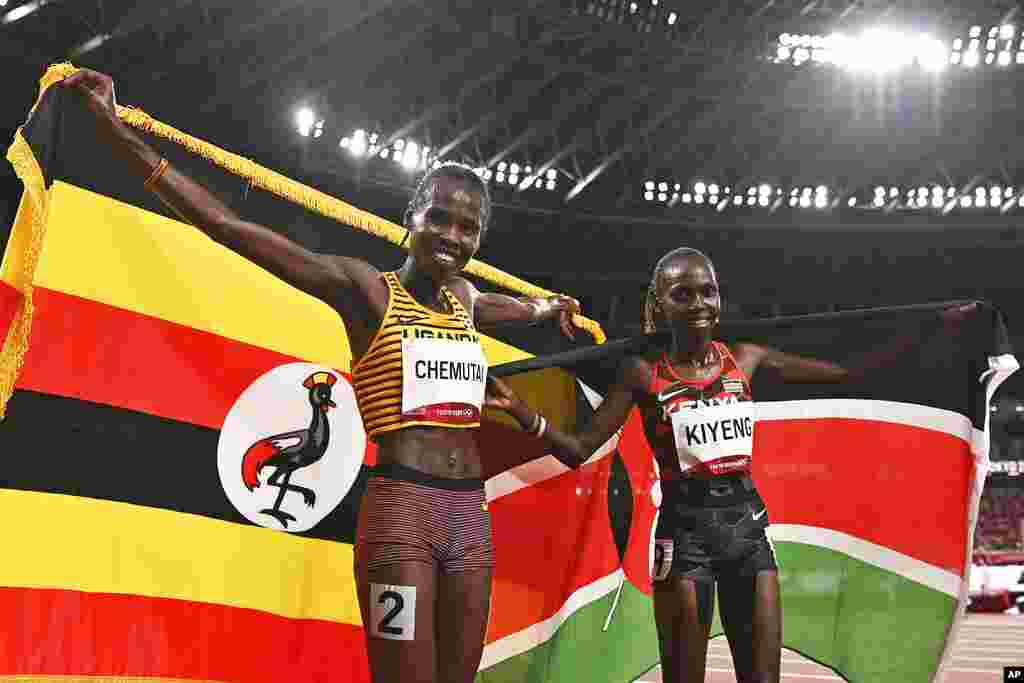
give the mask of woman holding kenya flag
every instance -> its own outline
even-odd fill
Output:
[[[493,562],[491,527],[484,496],[481,455],[475,436],[485,392],[487,366],[477,329],[509,323],[529,324],[559,316],[563,333],[572,337],[571,318],[580,306],[570,297],[522,299],[478,291],[459,274],[479,248],[492,210],[488,188],[471,168],[449,163],[427,172],[404,213],[409,236],[409,256],[398,271],[383,273],[360,259],[314,253],[263,226],[244,220],[208,191],[178,171],[117,118],[112,78],[83,68],[65,80],[63,86],[74,90],[94,117],[101,138],[169,208],[212,239],[332,307],[343,318],[353,354],[353,383],[365,429],[378,446],[378,463],[362,500],[355,549],[355,571],[372,678],[376,683],[470,683],[478,670],[488,618]]]
[[[725,344],[714,339],[723,302],[712,261],[695,249],[679,248],[664,256],[655,267],[644,307],[645,333],[656,332],[656,319],[671,329],[671,343],[624,359],[616,381],[585,430],[570,435],[548,426],[546,419],[526,405],[501,381],[491,377],[486,405],[509,412],[525,429],[548,442],[554,455],[570,467],[578,467],[624,425],[633,406],[639,407],[645,433],[661,472],[662,501],[655,539],[653,578],[654,607],[664,680],[676,683],[703,681],[712,611],[712,591],[717,580],[722,622],[733,656],[739,682],[779,682],[782,635],[778,569],[772,544],[765,531],[768,525],[767,509],[750,476],[755,416],[750,379],[760,367],[788,383],[839,383],[858,377],[867,370],[891,363],[920,336],[901,337],[852,367],[806,358],[750,343]],[[947,325],[961,320],[970,306],[945,310],[940,317]]]

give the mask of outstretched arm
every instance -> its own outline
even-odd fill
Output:
[[[86,69],[82,69],[64,80],[63,85],[78,93],[87,108],[95,117],[100,135],[112,149],[161,200],[184,220],[199,229],[213,239],[301,290],[334,305],[338,294],[354,286],[353,278],[359,279],[367,265],[356,260],[322,255],[310,251],[265,227],[242,219],[229,207],[200,185],[167,164],[162,157],[117,117],[113,82],[110,76]]]
[[[867,373],[894,363],[904,353],[918,344],[931,331],[942,329],[954,335],[959,324],[976,310],[976,305],[970,304],[941,311],[936,318],[927,318],[916,331],[898,336],[884,346],[864,353],[841,365],[833,362],[804,357],[749,343],[735,344],[735,352],[738,363],[749,377],[759,368],[769,369],[783,381],[795,383],[835,383],[862,378]]]
[[[494,329],[506,325],[530,325],[558,317],[562,333],[570,339],[574,338],[572,315],[580,312],[580,304],[576,299],[561,295],[546,297],[513,297],[498,293],[483,293],[467,280],[461,278],[452,284],[465,292],[464,300],[473,301],[475,325],[482,330]]]
[[[610,390],[585,428],[578,433],[570,434],[562,431],[550,424],[536,411],[519,399],[507,384],[496,378],[488,378],[486,406],[503,410],[512,416],[525,431],[537,434],[552,448],[552,455],[568,467],[577,468],[581,465],[625,423],[630,411],[636,403],[638,380],[642,374],[634,358],[624,364],[617,382]]]

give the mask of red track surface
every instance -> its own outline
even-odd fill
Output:
[[[1003,683],[1003,666],[1024,664],[1024,615],[984,615],[970,614],[962,625],[950,660],[945,670],[944,683]],[[783,650],[781,683],[806,683],[827,682],[840,683],[844,680],[826,668],[809,661],[797,654]],[[723,637],[710,642],[705,683],[736,683],[727,643]],[[637,679],[637,683],[663,683],[660,668],[656,669]],[[875,681],[874,683],[902,683],[895,681]]]

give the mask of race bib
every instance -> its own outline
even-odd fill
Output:
[[[742,401],[723,405],[685,408],[671,414],[674,438],[680,463],[684,470],[701,464],[716,474],[747,467],[750,461],[753,445],[754,405],[753,401]]]
[[[402,417],[408,420],[421,420],[451,424],[471,424],[479,421],[484,398],[487,373],[486,359],[479,344],[438,339],[406,338],[402,342],[403,368]]]

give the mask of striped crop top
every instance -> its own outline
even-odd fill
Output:
[[[353,385],[366,432],[372,438],[379,434],[414,426],[470,428],[479,426],[487,372],[487,363],[470,316],[456,297],[446,289],[442,290],[452,313],[441,313],[420,305],[405,289],[394,272],[386,272],[383,276],[389,289],[388,305],[378,330],[367,350],[352,369]]]

